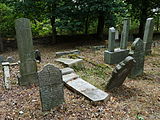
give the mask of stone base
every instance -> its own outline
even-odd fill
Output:
[[[113,51],[115,52],[109,52],[107,49],[104,53],[104,62],[108,64],[117,64],[123,60],[128,56],[129,52],[130,51],[126,49],[122,49],[118,48]]]

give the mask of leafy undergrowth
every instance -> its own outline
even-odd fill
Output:
[[[145,59],[145,66],[144,75],[140,76],[136,78],[127,78],[122,86],[111,91],[107,91],[111,96],[109,100],[107,101],[97,103],[93,103],[89,101],[82,96],[72,92],[66,88],[64,89],[65,97],[65,103],[53,109],[49,112],[41,112],[41,106],[38,87],[34,86],[27,87],[21,87],[17,85],[17,80],[16,76],[19,70],[18,66],[11,66],[12,90],[4,90],[2,86],[2,71],[0,71],[0,120],[35,120],[58,120],[56,119],[65,120],[81,120],[92,119],[115,120],[160,120],[160,47],[158,46],[153,48],[153,52],[151,56],[147,56]],[[103,52],[105,49],[95,51],[91,49],[87,46],[83,46],[76,48],[82,51],[80,55],[85,57],[89,61],[91,61],[98,65],[102,65],[102,67],[94,65],[84,61],[83,66],[75,67],[76,73],[85,80],[89,82],[99,88],[105,91],[104,85],[105,85],[111,73],[114,66],[110,66],[112,69],[103,66]],[[72,50],[69,48],[75,49],[74,46],[67,47],[57,46],[34,46],[41,51],[42,59],[42,63],[38,64],[38,70],[41,70],[46,63],[51,63],[60,68],[64,67],[53,60],[55,60],[55,51]],[[5,56],[13,56],[18,62],[18,55],[17,50],[13,51],[9,51],[1,55]]]

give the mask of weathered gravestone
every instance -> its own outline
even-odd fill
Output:
[[[30,20],[25,18],[19,18],[21,19],[17,19],[15,23],[16,35],[18,47],[18,49],[20,60],[20,75],[21,75],[18,82],[19,82],[20,85],[30,85],[34,83],[36,84],[38,81],[37,71],[37,67],[35,59],[34,51],[33,50],[33,46],[32,35],[31,31]]]
[[[10,62],[4,62],[2,63],[3,75],[3,85],[5,89],[11,89],[11,85],[10,76],[9,63]]]
[[[120,48],[123,49],[127,49],[128,40],[129,36],[129,29],[130,23],[128,18],[124,18],[124,19],[123,23],[124,21],[123,26],[123,30],[121,36]]]
[[[145,53],[144,55],[144,50],[143,46],[144,46],[143,42],[140,38],[136,38],[131,47],[131,49],[130,56],[131,56],[135,59],[136,63],[132,69],[131,72],[130,76],[133,77],[135,77],[139,75],[143,74],[144,66],[144,59]]]
[[[63,103],[64,102],[64,98],[63,85],[62,74],[60,70],[60,69],[57,68],[50,64],[46,65],[43,69],[43,70],[38,73],[38,77],[40,90],[40,95],[42,106],[42,110],[45,111],[51,110],[53,107],[58,106],[58,105]]]
[[[106,90],[107,89],[109,90],[114,88],[117,87],[121,86],[128,75],[130,74],[131,70],[133,67],[135,63],[135,61],[133,57],[129,56],[127,57],[121,62],[116,66],[112,73],[112,75],[109,80],[109,81],[106,86]]]
[[[118,48],[114,49],[115,47],[115,29],[116,28],[113,27],[109,28],[109,39],[108,37],[109,42],[108,46],[108,50],[104,51],[104,62],[108,64],[117,64],[121,61],[126,57],[128,56],[129,50],[125,49],[122,49]]]
[[[154,22],[153,18],[148,18],[146,21],[145,29],[143,38],[144,46],[145,55],[150,55],[151,53],[151,48],[153,40],[153,34]]]

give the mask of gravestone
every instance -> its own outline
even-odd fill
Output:
[[[58,106],[58,105],[63,103],[64,102],[64,98],[63,85],[62,74],[60,70],[60,69],[57,68],[50,64],[46,65],[43,69],[43,70],[38,73],[38,77],[40,90],[40,95],[42,106],[42,110],[44,111],[48,111],[52,109],[53,107]]]
[[[70,67],[77,65],[81,65],[83,61],[83,59],[75,59],[63,58],[59,58],[54,61],[56,61],[64,64],[65,65],[69,66]]]
[[[135,61],[133,57],[129,56],[127,57],[121,62],[116,66],[112,73],[112,75],[109,80],[109,81],[106,86],[106,89],[110,90],[116,87],[118,87],[122,85],[128,75],[130,74],[131,70],[133,67],[135,63]]]
[[[143,74],[144,66],[144,55],[145,57],[143,46],[144,46],[143,42],[140,38],[136,38],[131,47],[131,49],[130,56],[131,56],[135,59],[136,63],[132,69],[131,72],[130,76],[133,77],[135,77],[139,75]]]
[[[33,45],[31,29],[30,20],[26,18],[20,18],[15,21],[15,23],[16,35],[18,47],[18,49],[20,60],[20,75],[19,82],[18,80],[19,85],[27,85],[36,84],[38,83],[37,72],[37,67],[35,59],[35,57],[33,49]]]
[[[127,18],[125,18],[123,22],[125,22],[123,24],[123,28],[121,36],[120,48],[123,49],[127,49],[128,40],[129,36],[129,30],[130,20]]]
[[[153,40],[153,34],[154,22],[153,18],[148,18],[146,21],[145,29],[143,38],[144,46],[145,55],[150,55],[151,53],[151,48]]]
[[[110,52],[114,52],[115,42],[115,29],[116,28],[112,27],[110,28],[109,29],[109,36],[108,41],[109,39],[108,50]]]
[[[10,76],[9,63],[10,62],[4,62],[2,63],[3,75],[3,85],[5,89],[11,89],[11,85]]]
[[[11,56],[10,56],[8,57],[7,57],[6,61],[10,63],[12,63],[16,60]]]
[[[39,50],[35,50],[35,59],[39,61],[40,63],[41,61],[41,54]]]
[[[118,48],[114,49],[115,47],[115,31],[114,27],[110,28],[109,29],[109,35],[108,42],[109,40],[108,47],[108,51],[107,49],[104,53],[104,62],[108,64],[117,64],[123,60],[124,58],[128,56],[129,50],[125,49],[122,49]]]
[[[70,51],[66,51],[60,52],[56,52],[56,56],[59,57],[64,55],[73,54],[80,54],[80,51],[78,50],[72,50]]]

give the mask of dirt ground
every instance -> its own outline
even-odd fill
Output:
[[[90,63],[84,62],[84,66],[81,68],[75,68],[76,73],[80,75],[83,79],[89,82],[97,87],[107,92],[111,95],[110,99],[107,101],[97,103],[93,103],[84,97],[65,88],[64,90],[65,96],[65,103],[55,108],[48,112],[41,112],[41,106],[38,87],[34,86],[27,87],[21,87],[17,85],[17,74],[19,70],[18,66],[11,66],[12,90],[7,90],[3,89],[2,84],[2,70],[0,70],[0,120],[91,120],[89,119],[95,120],[99,119],[106,120],[160,120],[160,45],[156,45],[158,46],[152,48],[152,55],[145,57],[145,67],[144,74],[136,78],[127,78],[122,86],[111,91],[106,91],[103,85],[107,82],[108,78],[111,74],[112,70],[115,66],[110,66],[112,69],[106,68],[101,68],[94,66]],[[60,68],[63,68],[63,66],[55,61],[55,52],[60,51],[78,49],[81,51],[80,55],[97,64],[103,64],[103,56],[104,48],[99,50],[94,50],[89,47],[97,44],[81,46],[74,44],[63,44],[65,45],[44,46],[40,45],[35,47],[35,49],[39,49],[41,53],[42,57],[42,63],[38,64],[38,70],[41,70],[46,63],[51,63]],[[6,56],[13,56],[17,62],[19,59],[17,50],[8,49],[10,50],[0,55]]]

